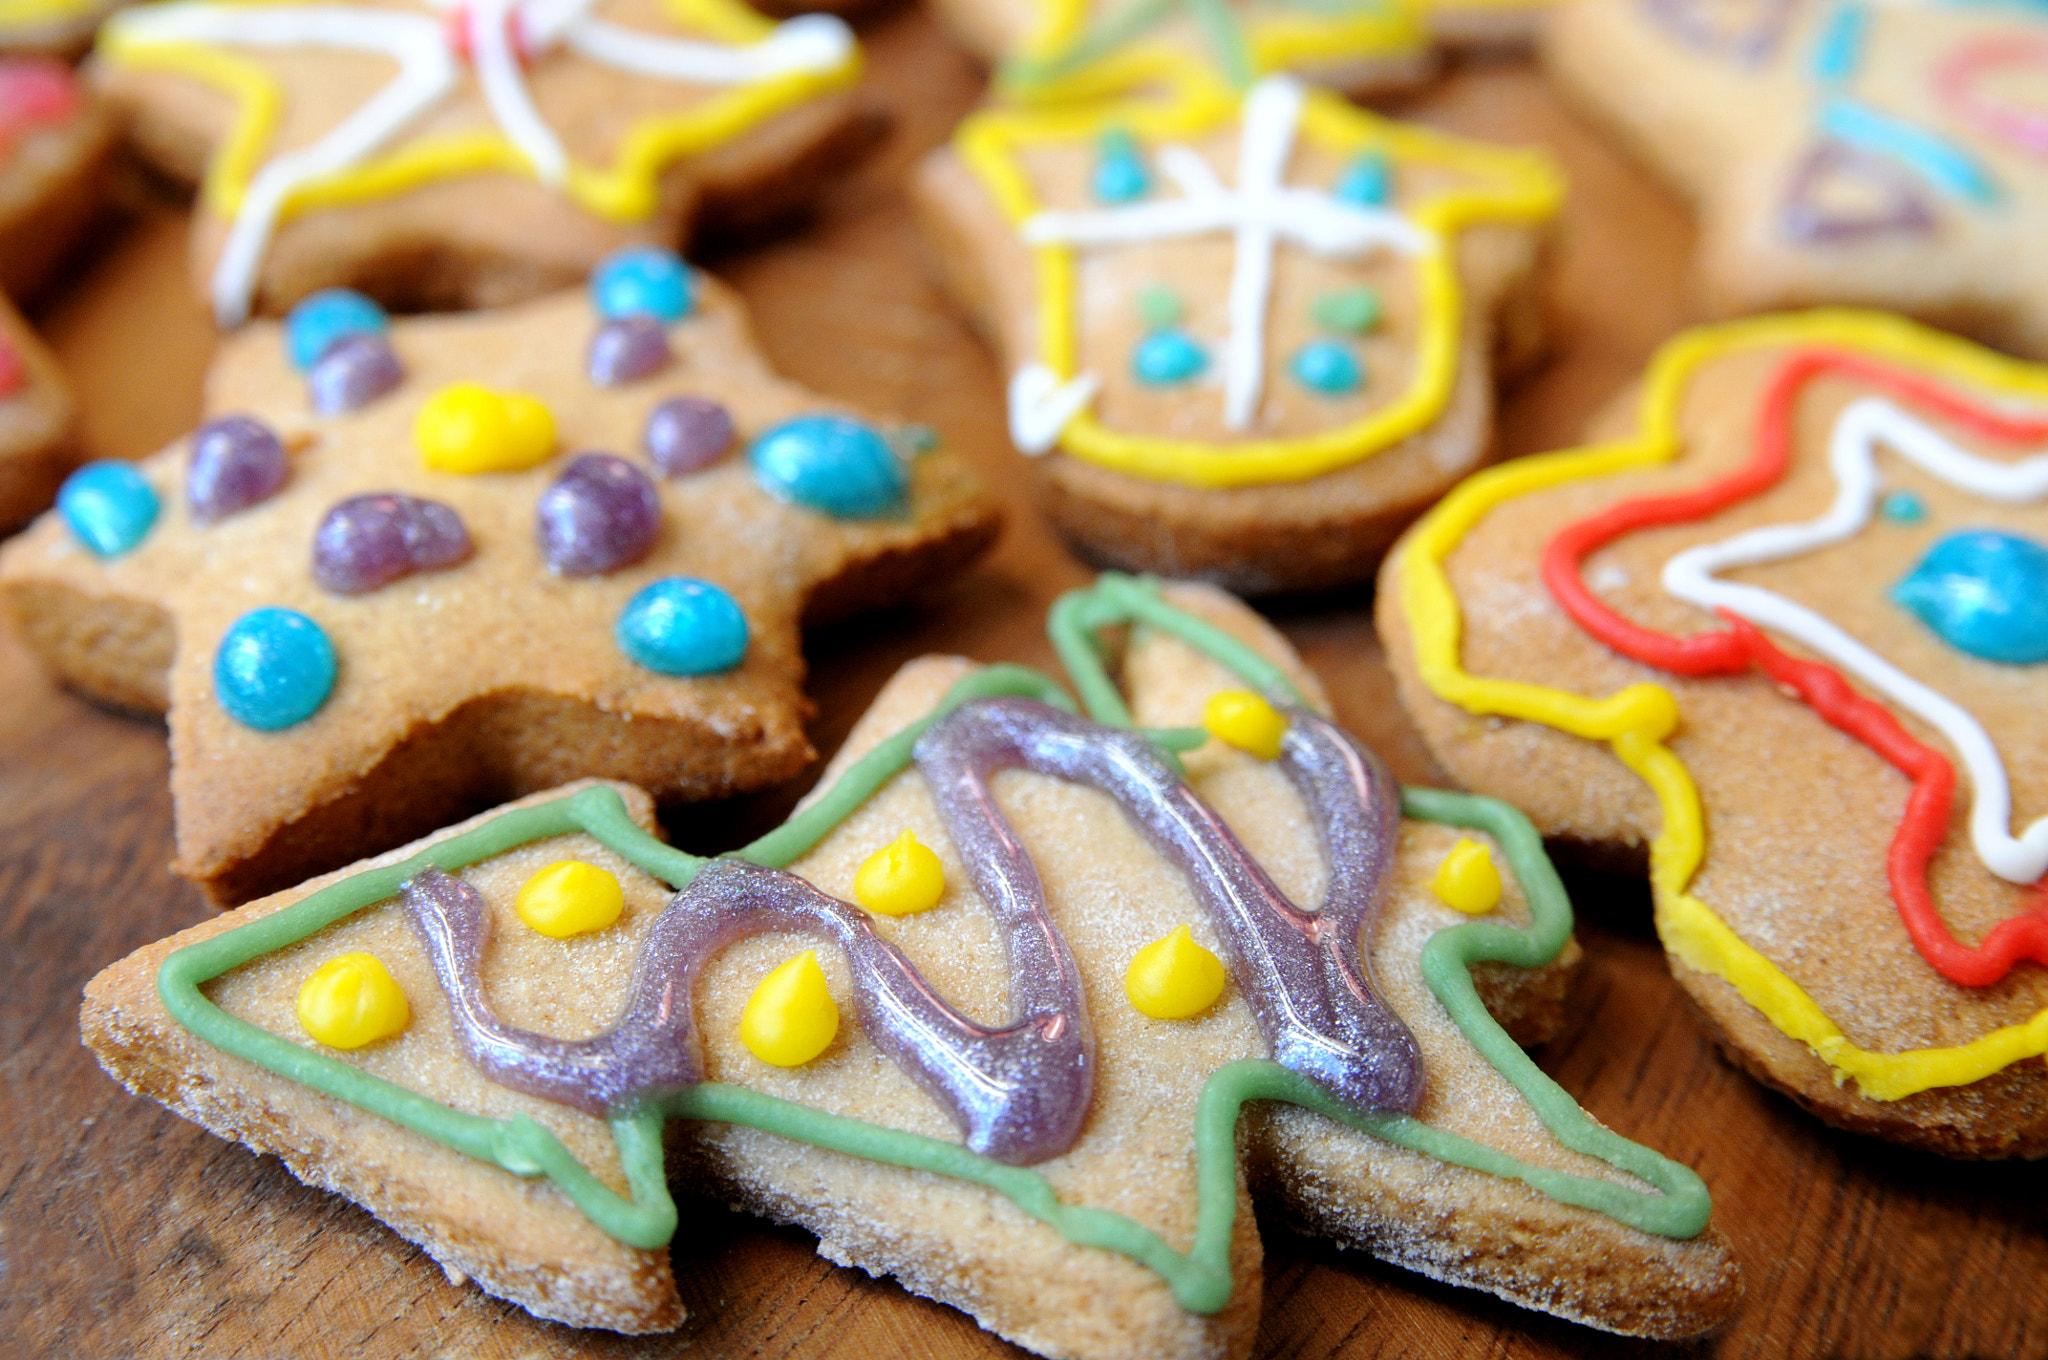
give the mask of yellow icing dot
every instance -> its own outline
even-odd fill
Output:
[[[1216,738],[1265,760],[1275,759],[1280,753],[1282,741],[1288,726],[1287,719],[1262,697],[1249,691],[1224,691],[1211,696],[1204,707],[1203,720],[1205,728]]]
[[[779,1067],[802,1066],[822,1053],[837,1033],[839,1015],[814,950],[807,950],[771,971],[755,988],[743,1010],[738,1037],[757,1058]]]
[[[1126,973],[1126,992],[1133,1006],[1147,1016],[1160,1019],[1183,1019],[1197,1015],[1215,1003],[1225,986],[1225,968],[1216,954],[1192,939],[1188,926],[1181,925],[1166,936],[1138,950]]]
[[[515,905],[518,916],[532,929],[556,939],[605,929],[617,921],[623,911],[623,893],[617,878],[603,868],[576,861],[563,861],[549,865],[529,877],[519,890]]]
[[[1468,838],[1461,838],[1444,859],[1432,881],[1432,889],[1441,900],[1459,912],[1477,915],[1492,911],[1499,903],[1502,893],[1501,877],[1486,847]]]
[[[554,419],[546,406],[533,397],[518,393],[500,393],[470,381],[447,385],[424,404],[414,422],[414,440],[428,468],[460,474],[524,470],[545,461],[553,452],[555,441]]]
[[[296,1008],[301,1025],[318,1042],[337,1049],[356,1049],[400,1033],[410,1021],[410,1009],[402,990],[379,959],[367,953],[351,952],[331,959],[316,969],[299,990]]]
[[[858,904],[871,913],[893,916],[921,913],[936,906],[945,890],[943,868],[938,856],[906,829],[896,841],[870,855],[858,869],[853,890]]]

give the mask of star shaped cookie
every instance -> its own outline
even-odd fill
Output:
[[[1954,1156],[2039,1156],[2047,1146],[2048,1043],[2048,757],[2038,711],[2048,647],[2048,372],[1884,315],[1824,311],[1729,324],[1680,336],[1654,362],[1631,429],[1593,447],[1478,475],[1427,515],[1389,557],[1379,596],[1380,624],[1405,702],[1436,757],[1463,785],[1522,805],[1544,833],[1620,855],[1648,853],[1659,931],[1676,972],[1737,1062],[1833,1123]]]
[[[772,25],[736,0],[409,0],[348,5],[182,1],[127,10],[107,25],[98,44],[101,86],[131,119],[133,141],[158,168],[202,187],[193,258],[218,319],[234,326],[253,310],[277,312],[324,286],[352,286],[406,309],[500,305],[571,283],[611,250],[635,241],[675,247],[698,226],[738,227],[771,219],[808,195],[819,176],[867,138],[850,89],[859,74],[859,53],[843,21],[813,14]]]
[[[972,561],[993,540],[998,518],[985,492],[949,453],[913,451],[916,438],[860,421],[772,373],[758,356],[738,299],[671,258],[635,253],[598,276],[600,303],[617,304],[636,277],[686,288],[686,313],[665,326],[643,314],[607,322],[582,290],[499,311],[382,322],[365,299],[330,295],[228,342],[208,379],[208,425],[139,466],[96,464],[77,473],[55,512],[0,553],[0,596],[28,642],[67,683],[118,705],[169,713],[180,869],[220,901],[243,901],[513,794],[592,774],[628,778],[668,801],[717,797],[792,776],[809,760],[798,624],[893,600]],[[324,337],[327,351],[303,374],[289,351]],[[639,377],[592,378],[624,349]],[[338,391],[366,402],[340,415],[316,413]],[[353,316],[366,330],[337,337],[330,331]]]
[[[821,1253],[970,1312],[983,1326],[1044,1355],[1247,1354],[1258,1323],[1261,1271],[1254,1193],[1308,1229],[1433,1276],[1609,1330],[1671,1338],[1712,1328],[1740,1289],[1692,1173],[1592,1122],[1516,1046],[1554,1024],[1570,950],[1570,907],[1528,824],[1499,803],[1395,785],[1376,760],[1321,716],[1321,692],[1272,629],[1219,592],[1108,578],[1056,606],[1052,627],[1096,722],[1045,676],[928,657],[890,682],[792,822],[733,856],[699,861],[653,839],[645,799],[610,784],[557,790],[195,928],[118,963],[90,985],[81,1027],[117,1079],[361,1202],[447,1267],[547,1318],[637,1333],[677,1325],[661,1126],[682,1119],[679,1174],[692,1184],[818,1233]],[[1091,632],[1136,618],[1120,691],[1101,670]],[[365,1005],[336,1009],[335,976],[360,981]]]
[[[2048,270],[2031,246],[2048,197],[2048,106],[2040,97],[2048,67],[2048,26],[2039,7],[2023,4],[1786,0],[1726,4],[1713,0],[1590,0],[1560,7],[1547,31],[1546,64],[1567,92],[1698,204],[1700,216],[1699,280],[1704,302],[1715,316],[1833,302],[1898,311],[2026,356],[2048,359]]]
[[[1405,522],[1488,456],[1494,365],[1525,363],[1542,345],[1534,285],[1543,234],[1563,192],[1560,176],[1541,154],[1486,146],[1379,118],[1288,76],[1267,76],[1242,97],[1204,81],[1171,98],[981,111],[922,167],[915,191],[954,292],[997,346],[1008,373],[1011,438],[1037,465],[1048,513],[1085,556],[1120,567],[1209,579],[1246,593],[1319,588],[1364,578]]]

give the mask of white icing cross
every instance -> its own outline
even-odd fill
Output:
[[[1827,512],[1810,521],[1764,526],[1674,555],[1663,567],[1662,583],[1671,594],[1707,609],[1723,609],[1788,636],[1846,670],[1937,729],[1961,756],[1974,788],[1969,828],[1976,854],[1992,873],[2017,884],[2031,884],[2048,872],[2048,816],[2035,820],[2017,839],[2011,834],[2012,800],[2006,765],[1980,722],[1954,701],[1902,671],[1830,620],[1768,589],[1720,580],[1719,570],[1795,558],[1850,538],[1868,524],[1880,488],[1874,453],[1880,443],[1943,481],[1985,499],[2007,504],[2031,504],[2048,498],[2048,453],[2013,462],[1992,461],[1965,450],[1888,400],[1867,397],[1850,404],[1837,419],[1830,438],[1829,464],[1839,490]]]
[[[118,41],[131,45],[206,44],[271,48],[330,48],[378,54],[396,61],[399,73],[333,129],[304,148],[276,155],[251,177],[209,286],[216,317],[223,326],[235,326],[247,317],[260,264],[286,200],[305,184],[362,162],[452,93],[459,84],[462,58],[449,22],[428,15],[346,5],[262,6],[197,2],[131,7],[109,22]],[[763,42],[742,47],[661,37],[611,24],[587,13],[597,0],[471,0],[466,31],[478,83],[491,117],[545,185],[560,187],[569,175],[569,156],[533,103],[519,59],[561,44],[592,61],[629,73],[695,84],[740,84],[794,72],[832,69],[848,59],[854,40],[843,22],[828,15],[804,15],[782,23]],[[457,9],[457,0],[428,0],[436,9]]]
[[[1158,151],[1159,169],[1180,188],[1182,196],[1099,210],[1038,212],[1020,228],[1026,243],[1111,246],[1230,230],[1236,239],[1228,299],[1229,334],[1225,345],[1225,422],[1233,431],[1249,428],[1260,403],[1266,366],[1265,335],[1275,252],[1283,238],[1321,256],[1355,256],[1383,247],[1418,256],[1441,248],[1437,236],[1393,210],[1348,204],[1321,190],[1285,185],[1284,177],[1306,97],[1302,84],[1281,74],[1260,80],[1246,95],[1242,106],[1237,187],[1225,188],[1205,159],[1188,147],[1169,144]],[[1025,432],[1038,435],[1064,405],[1072,404],[1060,427],[1087,402],[1093,391],[1074,397],[1086,374],[1064,387],[1047,391],[1044,379],[1034,374],[1027,390],[1040,396],[1039,408],[1023,412]],[[1020,371],[1012,385],[1012,428],[1019,426],[1016,398],[1021,379],[1044,366],[1033,364]],[[1037,450],[1050,447],[1058,429]]]

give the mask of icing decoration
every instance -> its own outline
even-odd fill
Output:
[[[1918,524],[1925,521],[1928,513],[1924,501],[1915,493],[1908,491],[1894,491],[1885,496],[1880,505],[1880,513],[1890,522],[1906,525]]]
[[[314,364],[307,375],[310,400],[315,413],[325,416],[348,414],[362,408],[401,385],[406,373],[387,339],[381,335],[358,333],[337,340]]]
[[[1153,283],[1145,286],[1136,298],[1136,309],[1140,319],[1148,328],[1159,330],[1179,325],[1185,318],[1186,309],[1185,302],[1177,291],[1164,285]]]
[[[1189,927],[1181,924],[1166,936],[1137,950],[1126,972],[1126,994],[1133,1007],[1150,1018],[1169,1020],[1189,1019],[1207,1010],[1221,997],[1226,981],[1226,970],[1217,955],[1192,939]]]
[[[1311,318],[1318,325],[1330,330],[1353,335],[1361,335],[1373,329],[1381,319],[1381,304],[1377,293],[1369,288],[1359,287],[1328,292],[1317,297],[1311,305]]]
[[[1268,761],[1279,758],[1288,726],[1287,718],[1262,696],[1252,691],[1222,691],[1211,696],[1205,703],[1203,716],[1204,726],[1208,733],[1229,745]]]
[[[1679,719],[1670,691],[1645,683],[1597,700],[1550,687],[1472,675],[1460,662],[1461,610],[1442,563],[1475,524],[1497,505],[1543,489],[1670,462],[1679,453],[1678,406],[1695,369],[1717,358],[1761,347],[1804,344],[1837,345],[2000,391],[2048,401],[2048,378],[2039,370],[1879,314],[1825,311],[1740,322],[1693,331],[1664,346],[1647,377],[1641,433],[1630,440],[1528,460],[1473,476],[1419,521],[1394,565],[1394,583],[1415,641],[1418,670],[1432,693],[1471,712],[1530,720],[1608,745],[1650,787],[1660,804],[1660,829],[1651,847],[1651,879],[1663,942],[1686,965],[1726,980],[1779,1030],[1807,1046],[1871,1100],[1897,1100],[1923,1090],[1968,1084],[2048,1050],[2048,1010],[1959,1044],[1886,1053],[1858,1047],[1790,976],[1741,938],[1689,889],[1705,853],[1704,812],[1689,772],[1664,743]],[[2048,953],[2048,931],[2027,923],[2047,914],[2032,912],[1999,925],[1975,951],[1952,940],[1934,909],[1924,879],[1925,867],[1946,834],[1954,771],[1940,754],[1912,739],[1882,707],[1856,694],[1825,666],[1797,661],[1772,647],[1755,627],[1737,619],[1725,635],[1706,635],[1725,673],[1752,656],[1773,680],[1791,687],[1829,721],[1849,729],[1913,779],[1916,787],[1887,864],[1893,892],[1914,945],[1950,978],[1972,986],[1995,981],[2020,956]],[[1609,612],[1591,592],[1546,569],[1546,580],[1582,625],[1611,646]],[[1942,389],[1904,374],[1948,417],[1979,428],[1996,428],[2000,418],[1969,406],[1942,403]],[[1779,423],[1761,425],[1767,442]]]
[[[0,334],[0,401],[18,392],[26,385],[28,374],[19,352],[13,343],[4,334]]]
[[[1090,182],[1095,199],[1106,204],[1123,204],[1144,197],[1151,189],[1151,177],[1129,132],[1122,129],[1109,129],[1098,140],[1098,161]]]
[[[959,152],[1033,250],[1037,287],[1037,356],[1017,368],[1008,387],[1012,440],[1026,453],[1061,451],[1130,475],[1200,486],[1234,486],[1309,478],[1351,464],[1429,426],[1448,402],[1458,358],[1462,305],[1453,236],[1465,224],[1496,220],[1539,220],[1555,212],[1563,182],[1541,155],[1472,144],[1375,118],[1333,95],[1278,77],[1263,80],[1240,101],[1210,83],[1190,82],[1172,101],[987,110],[970,117],[955,135]],[[1344,259],[1387,248],[1413,259],[1419,274],[1421,319],[1414,376],[1406,390],[1357,420],[1311,436],[1215,444],[1108,429],[1089,410],[1101,378],[1078,368],[1077,255],[1082,250],[1228,231],[1236,245],[1222,357],[1226,424],[1247,429],[1263,388],[1265,322],[1274,253],[1281,243]],[[1180,193],[1123,207],[1071,211],[1043,209],[1024,157],[1035,147],[1094,136],[1106,127],[1124,127],[1156,150],[1156,164]],[[1283,178],[1296,139],[1352,158],[1377,149],[1396,161],[1456,171],[1456,182],[1399,209],[1361,207]],[[1178,141],[1239,123],[1238,185],[1226,189],[1204,158]]]
[[[661,402],[649,415],[642,439],[646,453],[667,477],[678,477],[708,468],[722,459],[732,446],[736,433],[730,412],[718,402],[698,397],[674,397]]]
[[[160,508],[157,493],[130,463],[112,460],[101,460],[85,464],[69,475],[61,486],[56,507],[76,542],[100,557],[116,557],[138,546],[155,522]]]
[[[443,18],[429,14],[341,4],[246,5],[192,0],[128,9],[101,29],[100,58],[115,65],[175,71],[218,88],[237,101],[236,122],[210,164],[202,192],[206,206],[230,225],[210,287],[216,318],[226,326],[247,316],[263,256],[276,227],[305,211],[375,200],[458,175],[505,172],[533,176],[600,218],[625,225],[646,220],[657,210],[659,176],[673,160],[714,149],[774,115],[857,78],[858,58],[850,31],[830,15],[804,15],[772,27],[734,0],[667,0],[666,12],[712,41],[666,37],[618,26],[591,13],[594,0],[479,0],[471,9],[466,58]],[[565,53],[635,76],[722,89],[679,110],[634,120],[604,166],[572,159],[536,107],[512,43],[516,26],[537,65]],[[398,65],[396,76],[310,145],[264,158],[288,98],[280,80],[259,63],[223,48],[328,49],[382,56]],[[406,134],[454,98],[479,98],[492,128],[407,138]],[[477,96],[466,95],[465,61],[474,68]]]
[[[298,611],[277,607],[262,607],[245,613],[228,628],[216,650],[213,674],[217,700],[230,717],[249,727],[265,731],[282,730],[308,719],[324,705],[336,679],[337,663],[332,644],[318,624]]]
[[[1491,912],[1498,906],[1503,890],[1501,878],[1486,846],[1467,838],[1461,838],[1446,856],[1431,882],[1432,891],[1445,904],[1462,913],[1480,915]]]
[[[636,465],[613,455],[587,452],[574,458],[539,498],[536,515],[538,543],[551,572],[572,577],[604,574],[638,562],[651,551],[660,533],[662,521],[661,499],[651,478]]]
[[[689,267],[676,253],[650,245],[619,250],[600,263],[590,276],[589,285],[593,304],[601,317],[613,321],[638,317],[651,319],[663,325],[673,324],[687,317],[695,305],[696,284]]]
[[[651,375],[669,364],[673,356],[662,324],[649,315],[635,315],[605,323],[593,338],[587,362],[587,371],[592,381],[601,386],[622,385]]]
[[[1986,75],[2011,66],[2048,66],[2048,38],[2029,33],[2009,32],[1986,37],[1951,54],[1936,72],[1935,87],[1947,110],[1966,126],[1997,138],[2018,149],[2048,157],[2048,109],[2009,101],[1984,92],[1979,86]]]
[[[190,464],[186,479],[186,500],[194,521],[205,526],[266,500],[281,490],[291,474],[286,450],[275,432],[262,422],[246,415],[232,414],[206,422],[192,435]]]
[[[713,582],[670,576],[647,585],[628,601],[614,630],[622,651],[636,663],[663,674],[692,676],[722,673],[738,665],[746,654],[750,632],[744,615],[731,595]]]
[[[1795,239],[1820,243],[1853,241],[1891,233],[1925,233],[1934,230],[1935,218],[1912,177],[1892,160],[1833,141],[1822,141],[1810,149],[1794,171],[1781,209],[1783,229]],[[1827,185],[1842,180],[1882,194],[1881,204],[1846,210],[1828,203]]]
[[[414,573],[446,569],[469,559],[474,548],[458,512],[444,503],[393,492],[349,496],[328,511],[314,535],[311,573],[321,588],[339,595],[363,595]]]
[[[410,1022],[410,1008],[403,992],[379,958],[364,952],[350,952],[326,961],[309,976],[297,995],[295,1011],[303,1029],[317,1041],[332,1048],[352,1051],[401,1033]]]
[[[622,1197],[585,1170],[550,1133],[529,1119],[496,1120],[460,1112],[262,1030],[219,1009],[201,990],[208,981],[403,892],[418,921],[451,925],[429,948],[474,968],[490,920],[479,896],[444,873],[541,839],[579,832],[593,836],[639,868],[686,889],[710,874],[746,879],[756,864],[785,864],[803,854],[907,764],[921,739],[968,702],[1004,694],[1027,695],[1061,707],[1071,702],[1050,681],[1017,666],[993,666],[962,679],[929,714],[860,758],[788,824],[727,859],[709,862],[673,849],[638,829],[615,790],[596,786],[551,802],[510,810],[401,862],[355,873],[281,910],[169,955],[159,972],[159,992],[173,1017],[203,1041],[520,1176],[546,1176],[604,1232],[635,1247],[666,1244],[678,1222],[663,1169],[662,1123],[669,1117],[734,1122],[825,1148],[985,1186],[1073,1241],[1119,1252],[1156,1271],[1185,1309],[1213,1314],[1231,1299],[1230,1245],[1238,1195],[1235,1126],[1246,1100],[1285,1099],[1439,1160],[1523,1181],[1542,1193],[1660,1235],[1687,1239],[1704,1229],[1711,1209],[1705,1188],[1693,1173],[1595,1123],[1531,1061],[1484,1009],[1469,972],[1481,960],[1536,967],[1554,958],[1571,934],[1570,904],[1527,819],[1492,800],[1416,788],[1401,793],[1403,815],[1486,831],[1504,848],[1530,903],[1528,927],[1462,926],[1440,932],[1423,947],[1423,979],[1474,1047],[1516,1087],[1559,1141],[1645,1181],[1653,1191],[1529,1164],[1405,1116],[1361,1115],[1300,1075],[1265,1059],[1231,1063],[1211,1075],[1198,1106],[1194,1134],[1200,1197],[1193,1243],[1184,1255],[1137,1223],[1110,1212],[1061,1203],[1045,1178],[948,1143],[812,1110],[740,1087],[705,1081],[611,1118],[611,1126],[631,1198]],[[1289,696],[1286,677],[1245,644],[1163,603],[1145,583],[1105,575],[1093,590],[1071,594],[1056,605],[1051,629],[1062,655],[1088,645],[1081,630],[1135,618],[1189,640],[1251,684]],[[1073,678],[1102,714],[1122,706],[1099,661],[1091,653]],[[454,994],[459,1016],[482,995],[474,988]],[[677,1049],[667,1046],[644,1053],[672,1061]],[[786,879],[800,902],[807,885]]]
[[[837,1034],[840,1013],[831,996],[815,950],[807,950],[770,972],[749,996],[739,1027],[739,1038],[756,1057],[777,1067],[802,1066],[822,1054]]]
[[[284,321],[284,341],[292,364],[302,372],[310,370],[339,340],[358,335],[385,335],[389,328],[388,318],[380,305],[361,293],[345,288],[328,288],[313,293],[293,307]]]
[[[1824,100],[1819,112],[1819,127],[1826,134],[1854,148],[1888,156],[1906,164],[1935,187],[1978,206],[1990,206],[2001,200],[1998,186],[1978,160],[1939,134],[1848,99],[1836,97]]]
[[[1836,5],[1825,21],[1809,59],[1809,70],[1814,81],[1826,84],[1844,82],[1852,76],[1860,64],[1869,26],[1867,9],[1855,0],[1847,0]]]
[[[759,436],[748,454],[755,477],[765,490],[777,498],[839,518],[865,518],[899,512],[909,489],[902,463],[881,434],[863,422],[841,415],[813,415],[791,419]]]
[[[536,872],[523,883],[515,900],[515,912],[524,923],[541,934],[560,939],[604,930],[616,922],[624,910],[623,889],[615,876],[603,868],[577,861],[558,861]]]
[[[4,157],[19,138],[32,130],[64,122],[78,110],[80,103],[76,82],[69,68],[59,61],[41,58],[0,57],[0,157]]]
[[[1745,66],[1758,66],[1771,59],[1783,39],[1796,8],[1796,0],[1754,0],[1746,6],[1734,7],[1711,0],[1643,0],[1643,11],[1698,52],[1724,56]],[[1746,18],[1746,23],[1731,24],[1731,18]]]
[[[1303,387],[1326,396],[1344,396],[1356,392],[1363,382],[1363,370],[1356,356],[1347,346],[1333,341],[1319,340],[1308,343],[1298,350],[1290,364],[1290,372]]]
[[[473,382],[457,382],[441,389],[422,406],[413,425],[414,440],[427,468],[461,474],[527,470],[547,460],[554,451],[555,431],[552,413],[537,399],[517,392],[497,392]]]
[[[1946,642],[1969,655],[1994,662],[2022,665],[2048,661],[2048,548],[2028,539],[1996,530],[1975,530],[1950,535],[1939,541],[1914,570],[1891,590],[1892,598],[1920,618]]]
[[[921,913],[937,906],[945,891],[944,869],[936,853],[918,841],[908,828],[895,841],[866,858],[855,875],[854,900],[865,910],[876,915],[898,916]]]
[[[1347,167],[1334,188],[1335,197],[1344,202],[1362,207],[1385,207],[1393,200],[1391,163],[1384,152],[1374,151],[1358,157]]]
[[[1208,356],[1199,344],[1182,331],[1164,330],[1144,337],[1133,350],[1131,367],[1134,376],[1146,385],[1165,386],[1185,383],[1199,376],[1207,366]]]
[[[912,422],[901,427],[891,438],[891,445],[909,457],[915,457],[937,450],[942,440],[937,430],[928,424],[920,422]]]

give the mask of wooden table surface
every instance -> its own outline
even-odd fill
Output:
[[[349,1204],[116,1088],[77,1041],[77,993],[96,969],[207,914],[197,892],[170,876],[171,818],[162,727],[98,710],[52,687],[12,642],[0,642],[0,1319],[0,1356],[1017,1356],[961,1314],[816,1258],[811,1237],[687,1200],[674,1265],[692,1316],[677,1334],[636,1339],[560,1328],[445,1278],[429,1259]],[[1693,1346],[1661,1347],[1606,1337],[1269,1229],[1261,1357],[1689,1356],[1764,1357],[2048,1356],[2048,1166],[1949,1163],[1830,1131],[1736,1073],[1702,1037],[1663,966],[1639,883],[1575,878],[1586,961],[1576,1031],[1541,1052],[1543,1066],[1605,1122],[1699,1169],[1747,1274],[1748,1300],[1727,1333]],[[873,95],[895,115],[893,139],[796,235],[710,263],[747,296],[772,359],[812,388],[938,428],[1005,496],[1009,530],[989,561],[920,605],[812,638],[817,745],[829,752],[896,665],[931,649],[1051,665],[1041,621],[1051,597],[1088,577],[1033,516],[1023,462],[1007,448],[997,372],[928,285],[899,181],[978,96],[981,74],[916,11],[899,11],[868,26]],[[1685,281],[1691,234],[1684,209],[1565,110],[1525,62],[1503,61],[1462,67],[1401,111],[1457,131],[1552,147],[1573,181],[1555,287],[1556,359],[1507,398],[1501,440],[1510,456],[1562,446],[1688,315]],[[108,233],[40,318],[80,388],[89,453],[139,457],[192,426],[212,333],[184,278],[184,214],[160,204]],[[1333,686],[1340,715],[1409,778],[1428,779],[1429,762],[1397,710],[1360,591],[1269,606],[1282,627]],[[782,817],[793,789],[671,818],[671,834],[690,849],[723,849]]]

